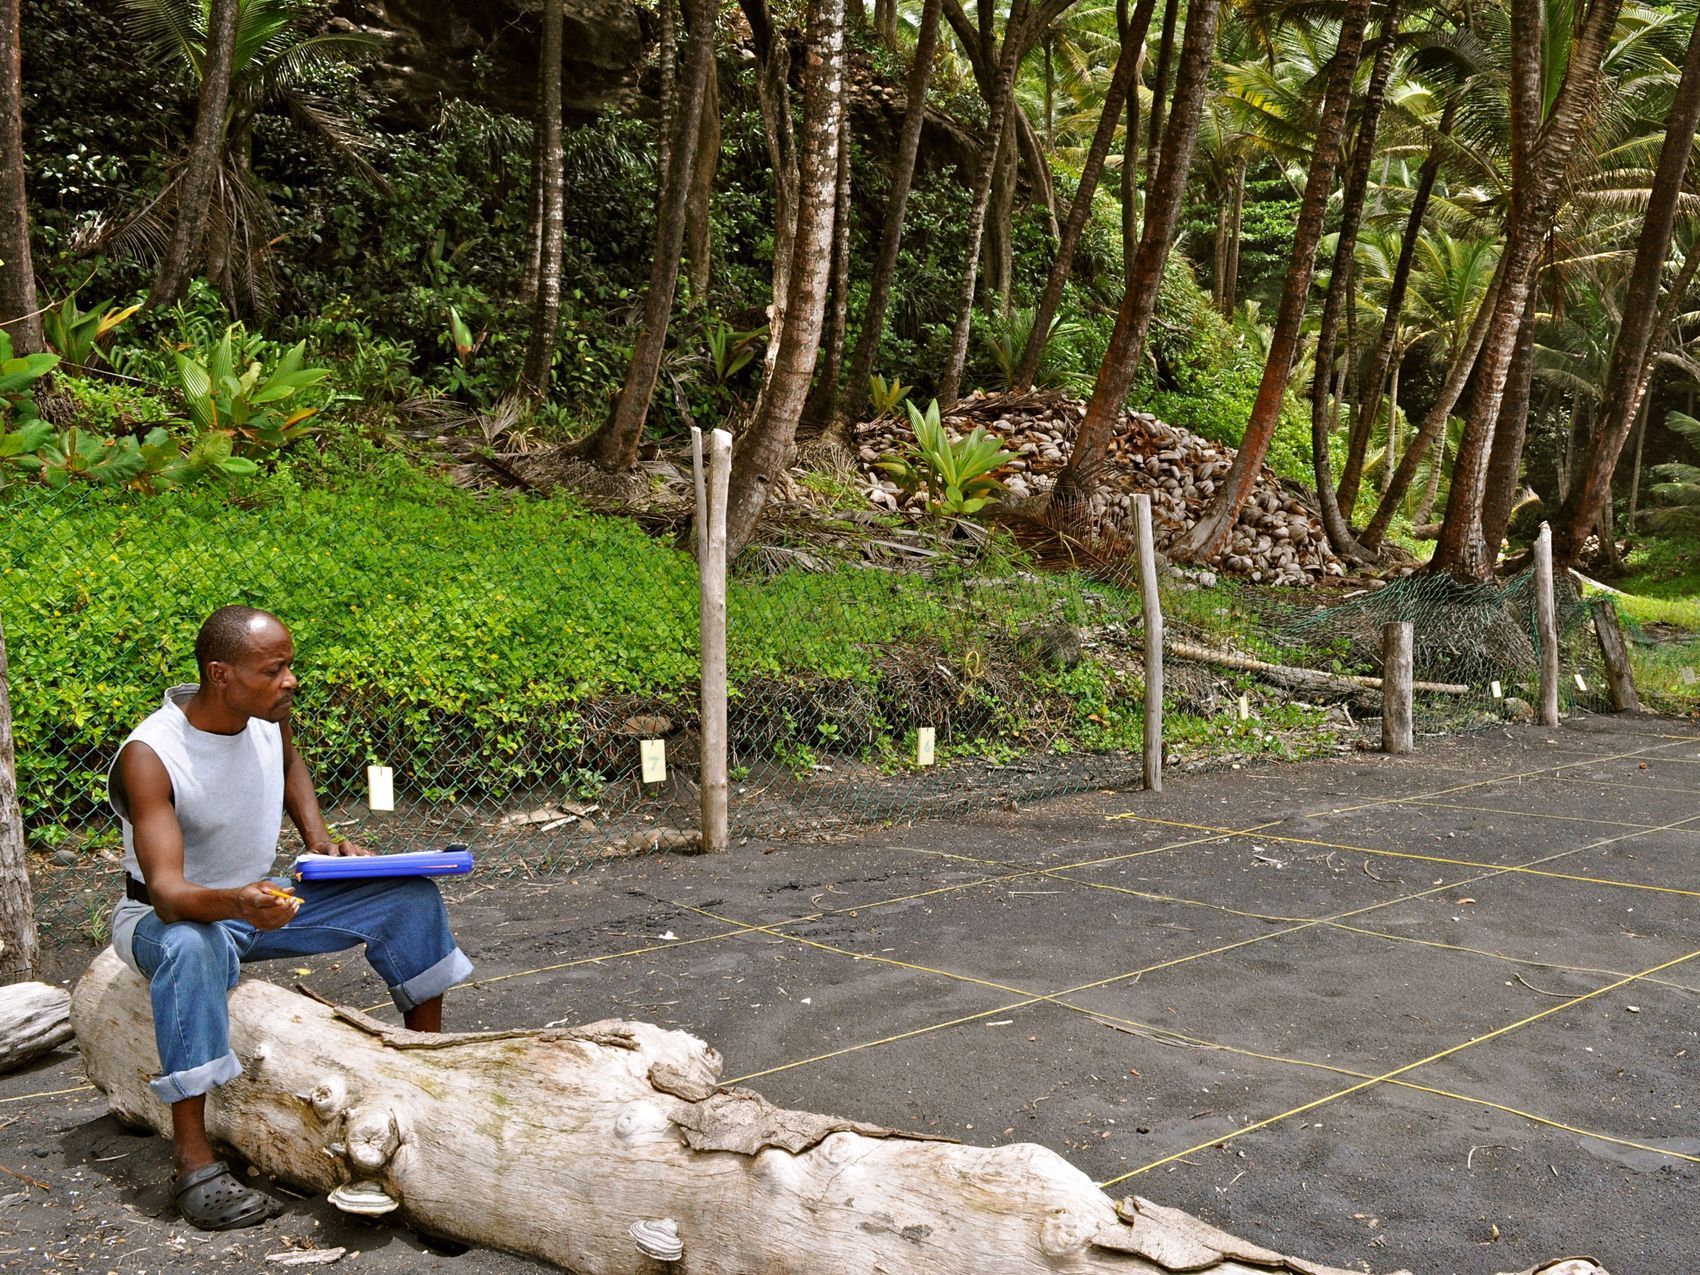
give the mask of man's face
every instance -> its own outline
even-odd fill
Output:
[[[294,651],[291,635],[283,625],[270,618],[254,620],[243,653],[230,663],[216,662],[210,668],[217,677],[222,670],[222,686],[226,700],[232,707],[249,716],[276,723],[288,718],[298,682],[291,669]]]

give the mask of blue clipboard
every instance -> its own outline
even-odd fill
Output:
[[[471,851],[465,845],[451,845],[440,850],[357,856],[340,856],[316,854],[304,854],[296,858],[290,874],[297,880],[330,880],[409,876],[463,875],[471,872],[474,865]]]

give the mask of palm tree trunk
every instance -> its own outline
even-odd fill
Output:
[[[990,115],[978,156],[965,237],[966,246],[950,349],[937,397],[942,410],[953,406],[958,396],[967,355],[980,252],[997,157],[1013,100],[1013,83],[1023,42],[1024,28],[1030,8],[1028,0],[1015,0],[1007,21],[1002,52],[993,81]]]
[[[658,88],[657,171],[663,175],[670,170],[672,139],[677,127],[678,97],[677,39],[675,13],[676,0],[657,0],[659,25],[657,47]],[[664,183],[659,183],[657,193],[657,214],[665,197]]]
[[[12,715],[9,697],[8,669],[4,633],[0,629],[0,986],[31,979],[36,976],[37,939],[16,776]]]
[[[562,64],[564,23],[563,0],[544,0],[536,118],[538,163],[532,179],[542,191],[538,204],[540,219],[533,232],[539,249],[537,283],[530,334],[522,377],[522,387],[533,398],[541,401],[548,397],[559,316],[564,225],[564,186],[562,132]],[[663,47],[664,62],[671,51]],[[663,11],[671,7],[664,0]]]
[[[1163,126],[1166,96],[1178,16],[1178,0],[1166,0],[1160,33],[1158,55],[1153,84],[1153,103],[1147,126],[1145,190],[1152,190],[1160,161],[1159,148]]]
[[[908,198],[912,186],[919,140],[926,109],[926,94],[937,46],[942,0],[925,0],[908,82],[904,121],[893,163],[890,193],[885,211],[881,241],[870,282],[868,301],[862,318],[848,378],[834,426],[835,433],[842,441],[848,437],[848,428],[865,409],[869,384],[884,328],[884,319],[899,253]]]
[[[789,275],[798,205],[800,177],[789,91],[790,45],[783,33],[775,31],[767,0],[740,0],[740,6],[752,28],[757,56],[757,94],[773,176],[774,230],[771,303],[768,312],[768,339],[764,360],[763,385],[770,379],[782,336],[790,296]]]
[[[848,314],[850,255],[849,233],[851,212],[851,134],[849,110],[849,75],[840,78],[839,130],[830,288],[830,307],[827,313],[822,367],[803,409],[802,420],[813,423],[834,421],[841,379]]]
[[[1482,533],[1482,507],[1487,466],[1512,354],[1538,255],[1554,216],[1583,118],[1596,101],[1600,67],[1623,0],[1593,0],[1578,28],[1564,78],[1550,114],[1535,144],[1526,189],[1513,192],[1513,216],[1503,257],[1503,281],[1483,349],[1469,416],[1453,472],[1446,516],[1429,569],[1471,579],[1486,579],[1494,565]],[[1540,0],[1514,0],[1512,66],[1513,84],[1540,73],[1534,49],[1518,48],[1516,10],[1521,6],[1536,6]]]
[[[1462,346],[1456,352],[1445,380],[1378,505],[1376,512],[1358,540],[1365,549],[1372,552],[1377,550],[1424,457],[1437,438],[1442,437],[1453,409],[1475,372],[1502,283],[1505,263],[1502,256]]]
[[[1212,556],[1226,539],[1258,475],[1276,425],[1292,369],[1341,142],[1355,72],[1360,58],[1370,0],[1348,0],[1323,102],[1316,141],[1295,235],[1292,257],[1259,390],[1236,459],[1197,524],[1173,549],[1180,556],[1199,560]]]
[[[712,208],[722,140],[718,71],[716,66],[708,75],[692,174],[690,194],[686,204],[687,216],[684,250],[691,303],[701,305],[706,298],[710,287],[712,248]]]
[[[1380,42],[1364,98],[1352,160],[1342,197],[1342,215],[1320,323],[1312,395],[1312,433],[1313,465],[1318,503],[1328,540],[1335,553],[1348,560],[1365,557],[1336,501],[1330,449],[1332,428],[1327,391],[1334,366],[1340,321],[1351,287],[1356,243],[1368,189],[1378,124],[1393,63],[1401,0],[1387,0],[1380,26]],[[1348,364],[1353,356],[1349,341],[1346,356]]]
[[[1144,59],[1144,31],[1132,46],[1138,50],[1126,99],[1125,129],[1118,186],[1124,291],[1132,287],[1139,240],[1137,177],[1140,146],[1139,135],[1139,100],[1138,85],[1143,73]],[[1127,0],[1118,0],[1118,12],[1125,17]],[[1121,45],[1125,51],[1130,45],[1124,34]],[[1129,21],[1121,21],[1120,26],[1125,32],[1129,26]],[[1149,27],[1149,14],[1144,25]]]
[[[1073,257],[1090,212],[1091,206],[1137,65],[1139,47],[1154,10],[1155,0],[1140,0],[1125,34],[1133,36],[1131,45],[1125,37],[1108,87],[1102,112],[1091,143],[1061,241],[1015,374],[1015,389],[1025,391],[1031,387],[1072,268]]]
[[[804,80],[804,114],[800,197],[790,279],[792,294],[772,373],[763,391],[757,416],[737,440],[727,514],[728,553],[735,555],[750,541],[770,487],[790,452],[819,349],[827,281],[831,269],[845,57],[844,0],[811,0]]]
[[[1229,239],[1225,262],[1225,279],[1223,287],[1222,310],[1224,316],[1231,317],[1237,307],[1237,285],[1247,163],[1243,156],[1236,160],[1233,171],[1231,200],[1232,206],[1229,221]]]
[[[1346,461],[1337,488],[1337,505],[1349,517],[1357,502],[1363,464],[1380,405],[1379,398],[1387,378],[1388,366],[1397,337],[1422,225],[1444,152],[1444,141],[1451,133],[1457,109],[1455,100],[1445,107],[1436,142],[1432,145],[1419,174],[1390,287],[1382,330],[1363,387],[1363,394],[1354,411]]]
[[[0,204],[6,211],[0,215],[0,326],[9,334],[15,357],[40,352],[45,348],[37,302],[25,181],[20,50],[20,14],[18,0],[0,0]]]
[[[683,0],[687,46],[681,92],[668,169],[662,174],[664,197],[658,219],[644,312],[620,397],[607,423],[574,450],[608,470],[628,470],[634,463],[662,358],[678,279],[686,219],[684,206],[688,197],[698,128],[697,117],[704,108],[707,81],[714,67],[714,31],[718,13],[714,0]]]
[[[1413,525],[1420,525],[1427,522],[1438,499],[1440,482],[1446,467],[1446,456],[1449,439],[1443,436],[1431,462],[1425,490],[1418,507],[1412,512],[1411,521]]]
[[[202,244],[225,137],[225,121],[235,49],[240,0],[211,0],[207,21],[206,45],[196,112],[186,163],[177,184],[175,221],[154,282],[145,302],[150,309],[173,304],[184,294],[193,264]]]
[[[1482,513],[1483,536],[1490,556],[1496,558],[1506,534],[1522,471],[1522,455],[1526,436],[1534,367],[1534,351],[1538,288],[1531,288],[1522,324],[1517,336],[1489,463]]]
[[[1669,251],[1675,215],[1700,118],[1700,34],[1691,37],[1673,107],[1669,117],[1623,309],[1623,316],[1608,371],[1599,426],[1593,433],[1577,479],[1568,493],[1554,526],[1554,562],[1567,565],[1576,559],[1587,532],[1610,497],[1610,481],[1646,385],[1661,274]]]
[[[1144,347],[1191,170],[1205,94],[1207,90],[1219,9],[1217,0],[1193,0],[1182,44],[1170,122],[1164,133],[1156,183],[1148,192],[1145,216],[1130,281],[1068,463],[1057,479],[1052,506],[1062,520],[1085,519],[1089,497],[1103,470],[1110,440],[1124,418],[1127,396],[1144,355]]]
[[[1398,461],[1404,450],[1403,433],[1399,410],[1399,381],[1402,352],[1396,346],[1389,371],[1389,387],[1387,397],[1388,425],[1387,436],[1388,440],[1383,469],[1382,495],[1390,487]]]
[[[1013,106],[1006,116],[1004,143],[999,148],[987,210],[984,244],[984,293],[981,303],[989,308],[994,305],[1001,316],[1007,320],[1012,307],[1013,267],[1013,213],[1019,164],[1016,142],[1015,118],[1022,112]]]
[[[1636,444],[1632,464],[1630,488],[1626,513],[1625,538],[1632,543],[1635,535],[1639,503],[1639,493],[1645,441],[1653,397],[1650,388],[1643,396],[1636,429]]]

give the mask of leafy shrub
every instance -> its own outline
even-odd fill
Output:
[[[321,410],[318,406],[295,406],[292,411],[284,405],[302,391],[325,381],[330,372],[324,367],[305,367],[305,340],[283,351],[269,370],[262,359],[268,343],[250,340],[240,324],[230,324],[219,341],[198,357],[183,353],[176,354],[177,382],[188,411],[203,440],[214,434],[226,434],[236,454],[280,450],[310,432],[306,423]]]

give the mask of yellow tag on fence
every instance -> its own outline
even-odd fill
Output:
[[[662,783],[666,778],[665,740],[660,739],[647,739],[640,742],[641,780],[645,783]]]

